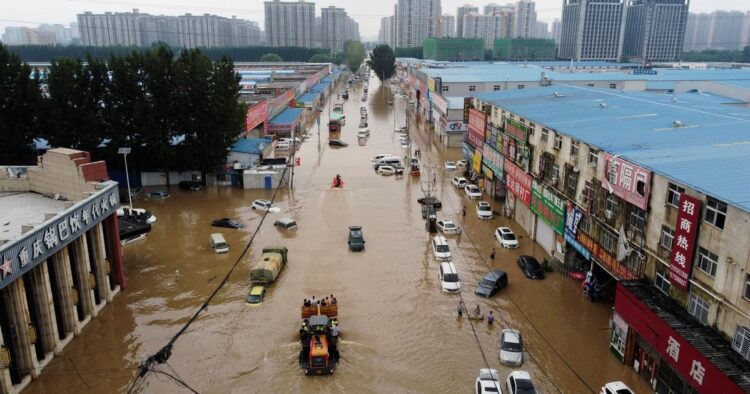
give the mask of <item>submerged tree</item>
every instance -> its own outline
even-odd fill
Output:
[[[387,45],[378,45],[373,49],[371,58],[368,62],[369,66],[375,73],[381,81],[386,80],[393,76],[395,73],[395,57],[391,48]]]

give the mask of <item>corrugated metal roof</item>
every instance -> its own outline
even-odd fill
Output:
[[[307,103],[311,103],[315,101],[320,95],[320,92],[311,92],[302,95],[295,100],[298,102]]]
[[[747,103],[715,95],[697,92],[681,93],[676,95],[588,88],[559,85],[546,88],[500,91],[479,94],[475,96],[511,111],[527,119],[622,157],[683,184],[750,212],[750,166],[742,165],[750,160],[750,112]],[[673,127],[673,121],[680,121],[683,127]]]
[[[301,108],[287,108],[270,120],[269,125],[284,125],[293,123],[302,113],[305,110]]]
[[[230,149],[230,151],[248,154],[259,154],[268,146],[272,143],[272,139],[260,138],[243,138],[234,143]]]

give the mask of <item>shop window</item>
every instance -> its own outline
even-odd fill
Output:
[[[501,90],[501,86],[499,85],[494,85],[493,88],[494,91],[498,91]]]
[[[708,197],[705,212],[704,221],[717,227],[723,229],[725,224],[727,209],[727,205],[721,201]]]
[[[708,325],[710,306],[707,302],[692,292],[689,296],[688,305],[687,309],[690,314],[703,325]]]
[[[674,230],[671,229],[665,226],[662,226],[662,229],[659,244],[660,246],[669,251],[671,251],[672,247],[672,243],[674,238]]]
[[[472,92],[474,92],[476,90],[476,86],[474,85],[470,85],[469,87],[469,91]]]
[[[549,139],[549,130],[545,129],[547,128],[542,128],[542,132],[541,139],[542,141],[547,142]]]
[[[750,360],[750,329],[744,326],[738,325],[736,331],[735,335],[732,342],[732,348],[736,351],[743,357],[747,360]]]
[[[444,85],[441,87],[441,91],[444,92],[448,92],[449,90],[449,86]]]
[[[712,277],[716,275],[717,266],[718,262],[718,256],[715,254],[704,248],[699,246],[698,249],[698,261],[697,265],[699,269]]]
[[[636,231],[640,233],[644,231],[646,223],[646,211],[640,209],[636,207],[631,207],[630,214],[628,218],[628,223],[632,231]]]
[[[562,144],[562,139],[561,135],[557,134],[555,134],[554,141],[553,149],[558,150],[558,151],[561,150]]]
[[[668,295],[671,287],[671,283],[669,281],[666,273],[658,272],[657,270],[655,277],[654,286],[660,291],[666,295]]]
[[[598,164],[598,151],[597,151],[593,149],[589,149],[588,163],[591,167],[596,168]]]
[[[573,157],[577,158],[579,153],[579,142],[577,141],[571,141],[571,146],[570,153],[571,157]]]
[[[680,195],[685,192],[685,189],[669,182],[667,193],[666,203],[678,209]]]

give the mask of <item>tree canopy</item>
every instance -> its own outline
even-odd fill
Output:
[[[683,53],[682,61],[691,62],[750,62],[750,46],[746,46],[741,50],[726,50],[708,49],[700,51],[692,51]]]
[[[372,52],[371,58],[368,62],[369,66],[375,73],[381,81],[385,80],[391,77],[395,74],[395,56],[390,46],[382,44],[375,47]]]
[[[278,54],[272,53],[267,53],[260,57],[260,62],[283,62],[283,60]]]
[[[39,87],[39,75],[33,75],[29,66],[21,62],[18,56],[9,52],[4,45],[0,42],[0,164],[34,164],[33,145],[33,140],[37,135],[39,124],[39,118],[42,114],[41,108],[42,96]]]
[[[333,59],[332,58],[330,54],[326,53],[318,53],[314,55],[307,61],[310,63],[331,63]]]
[[[364,47],[362,43],[358,41],[346,41],[344,48],[344,59],[345,63],[349,68],[353,72],[357,72],[359,68],[364,60],[366,52]]]

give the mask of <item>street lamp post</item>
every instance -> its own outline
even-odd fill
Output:
[[[127,155],[131,152],[131,148],[129,147],[123,147],[119,148],[117,153],[123,155],[124,159],[126,178],[127,189],[129,205],[131,210],[133,209],[132,198],[129,180],[129,175],[127,161]]]

